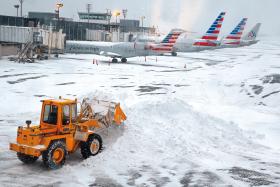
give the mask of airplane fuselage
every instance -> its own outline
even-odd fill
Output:
[[[179,52],[196,52],[206,50],[216,49],[220,44],[219,45],[219,41],[212,41],[201,39],[187,39],[176,43],[174,47],[174,51]]]
[[[97,54],[99,55],[101,51],[105,51],[103,50],[111,47],[115,44],[111,42],[103,42],[85,41],[75,41],[67,40],[66,43],[65,52],[68,53],[85,54]]]
[[[234,48],[239,47],[248,46],[258,43],[259,40],[241,40],[237,41],[231,40],[233,41],[223,41],[221,45],[222,46],[217,47],[220,48]]]

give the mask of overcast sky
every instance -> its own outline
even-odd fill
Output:
[[[158,26],[161,32],[166,32],[173,28],[180,28],[200,33],[204,33],[220,12],[225,11],[226,15],[224,24],[222,30],[223,33],[227,33],[231,31],[236,24],[244,17],[248,17],[248,22],[247,29],[251,27],[258,22],[262,23],[261,33],[264,35],[280,35],[280,21],[278,20],[280,17],[280,0],[171,0],[93,0],[24,0],[23,12],[25,16],[30,11],[54,12],[56,2],[61,2],[65,5],[61,10],[61,16],[78,19],[77,14],[78,11],[85,11],[87,2],[92,4],[92,11],[105,12],[107,8],[114,10],[128,9],[128,18],[137,19],[144,15],[146,18],[144,22],[144,26]],[[16,10],[13,6],[14,4],[18,4],[18,0],[0,0],[0,14],[5,15],[16,15]]]

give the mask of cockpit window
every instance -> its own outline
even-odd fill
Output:
[[[56,105],[45,105],[44,111],[43,122],[46,123],[55,125],[57,124],[57,120],[58,108]]]

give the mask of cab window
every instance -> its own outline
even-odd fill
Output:
[[[45,105],[44,110],[43,122],[46,123],[55,125],[57,124],[57,120],[58,108],[56,105]]]
[[[70,122],[70,106],[68,105],[64,105],[63,108],[63,118],[62,122],[63,120],[63,125],[68,125]]]
[[[72,118],[72,123],[75,123],[77,119],[77,105],[76,104],[72,104],[71,106]]]

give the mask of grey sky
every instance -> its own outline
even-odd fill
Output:
[[[158,26],[161,32],[166,32],[172,28],[182,28],[200,33],[204,33],[220,11],[225,11],[227,13],[222,31],[224,33],[230,32],[240,19],[244,17],[248,17],[248,24],[247,28],[252,26],[259,21],[263,24],[261,33],[272,35],[280,34],[280,21],[276,20],[280,17],[280,0],[171,0],[93,0],[29,0],[25,0],[24,5],[24,15],[26,15],[28,11],[39,11],[50,12],[54,11],[56,2],[60,2],[64,3],[64,7],[61,10],[61,15],[65,17],[69,17],[77,19],[77,11],[85,11],[87,2],[93,4],[93,11],[105,12],[107,8],[114,10],[128,9],[128,18],[138,19],[143,15],[146,17],[145,22],[145,26]],[[18,3],[18,0],[0,0],[0,14],[9,15],[15,15],[16,11],[13,5]]]

